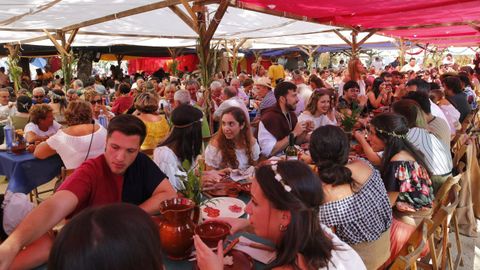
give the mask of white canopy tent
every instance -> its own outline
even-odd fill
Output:
[[[51,42],[43,31],[44,28],[53,34],[58,30],[72,30],[86,22],[114,14],[111,20],[81,27],[71,46],[94,46],[133,45],[163,47],[186,47],[195,45],[198,34],[170,9],[166,7],[124,17],[125,11],[144,6],[152,3],[145,0],[117,0],[111,1],[89,0],[9,0],[0,2],[0,43],[15,43],[52,46]],[[299,45],[336,45],[346,43],[334,33],[329,31],[339,28],[330,26],[266,14],[229,6],[213,37],[214,40],[223,39],[235,40],[248,39],[244,47],[251,49],[281,48]],[[188,14],[180,0],[168,0],[153,3],[163,5],[178,3],[176,7]],[[393,39],[377,35],[373,35],[367,42],[393,42]],[[218,8],[218,4],[208,4],[208,14],[212,14]],[[368,33],[359,33],[358,38],[362,39]],[[350,33],[346,31],[342,34],[348,37]]]

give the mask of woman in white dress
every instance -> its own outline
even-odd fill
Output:
[[[304,112],[297,118],[299,122],[307,121],[312,121],[314,124],[314,129],[317,129],[319,127],[327,125],[338,125],[335,116],[335,110],[331,107],[332,94],[329,90],[322,88],[323,89],[318,89],[313,92],[306,107]]]
[[[102,154],[105,150],[107,131],[100,125],[93,122],[91,105],[87,101],[78,100],[70,102],[65,112],[65,119],[68,127],[61,129],[54,135],[50,137],[44,142],[40,143],[35,149],[34,156],[40,159],[45,159],[55,154],[59,154],[67,170],[76,168],[87,159],[97,157]]]
[[[202,123],[203,113],[198,109],[190,105],[181,105],[172,111],[171,119],[173,128],[168,136],[154,151],[153,159],[162,172],[166,174],[171,184],[176,190],[181,190],[185,188],[177,176],[185,174],[180,169],[182,166],[183,161],[187,160],[193,165],[196,161],[196,157],[200,154],[202,146]]]
[[[245,114],[243,110],[237,107],[230,107],[224,111],[221,117],[221,127],[219,130],[210,141],[205,151],[205,161],[207,170],[212,169],[216,170],[227,169],[246,169],[256,164],[256,162],[259,158],[260,150],[258,143],[252,134]]]

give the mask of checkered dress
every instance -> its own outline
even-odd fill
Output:
[[[368,162],[364,160],[374,171],[361,189],[353,195],[340,200],[326,203],[320,206],[320,222],[330,227],[335,227],[336,233],[341,240],[349,244],[355,244],[374,241],[378,239],[382,233],[386,231],[390,226],[392,221],[392,211],[384,184],[378,171]]]

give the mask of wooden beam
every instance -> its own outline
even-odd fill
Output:
[[[70,51],[71,46],[77,34],[79,29],[78,28],[73,30],[72,30],[68,39],[65,45],[65,49],[67,52]]]
[[[197,21],[197,16],[190,5],[186,0],[181,0],[181,2],[187,11],[190,15],[191,18],[195,21]]]
[[[367,30],[376,30],[377,32],[384,31],[406,30],[415,29],[424,29],[441,27],[456,26],[468,25],[471,23],[479,23],[479,21],[461,21],[457,22],[441,23],[417,25],[401,26],[392,27],[376,28],[372,28]]]
[[[357,45],[360,46],[364,44],[368,39],[376,33],[376,31],[371,31],[370,33],[366,35],[363,39],[359,41]]]
[[[69,53],[63,48],[61,44],[59,44],[55,37],[49,32],[45,30],[44,31],[45,33],[50,40],[58,51],[59,52],[63,55],[69,55]]]
[[[150,11],[167,7],[174,5],[180,4],[181,1],[186,1],[188,2],[196,0],[167,0],[158,2],[134,8],[120,12],[101,17],[89,20],[62,28],[62,31],[68,31],[80,28],[110,21],[142,13],[148,12]]]
[[[208,43],[209,43],[213,36],[225,13],[229,5],[229,4],[228,0],[222,0],[212,20],[211,21],[205,34],[204,41],[204,46]]]
[[[195,32],[198,34],[199,34],[198,29],[196,22],[197,21],[193,19],[186,14],[180,9],[176,6],[170,6],[169,8],[186,24]]]
[[[34,42],[41,41],[49,38],[47,37],[49,36],[43,35],[41,36],[39,36],[32,38],[21,40],[15,42],[11,42],[8,44],[22,44]],[[56,35],[53,36],[56,38]]]
[[[43,11],[53,6],[62,0],[55,0],[45,4],[29,10],[28,12],[11,17],[2,21],[0,21],[0,25],[7,25],[19,20],[28,15],[33,15]]]
[[[337,30],[336,29],[332,31],[338,36],[346,43],[350,46],[352,46],[352,42],[350,41]]]

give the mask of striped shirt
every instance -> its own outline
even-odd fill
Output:
[[[422,153],[423,153],[426,165],[433,175],[443,175],[447,174],[451,172],[453,167],[451,154],[448,146],[443,143],[434,135],[430,133],[425,129],[414,127],[416,128],[411,128],[407,134],[407,140],[411,143]]]

